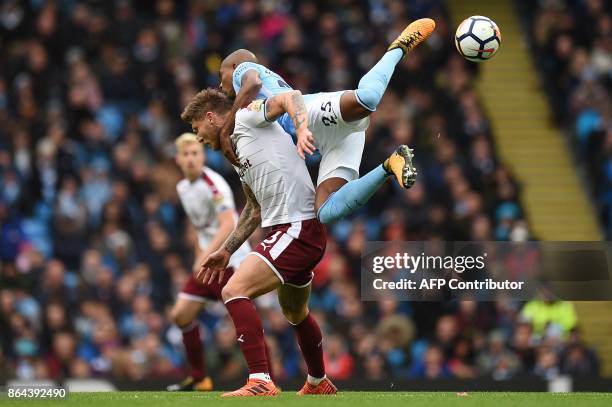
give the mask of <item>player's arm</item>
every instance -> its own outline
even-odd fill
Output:
[[[239,162],[234,150],[230,137],[233,132],[235,124],[235,118],[237,111],[246,106],[254,100],[260,91],[262,86],[262,82],[257,71],[253,69],[248,69],[242,76],[240,89],[236,96],[234,103],[221,130],[220,137],[222,151],[228,160],[234,165],[239,166]]]
[[[204,251],[199,249],[199,244],[196,248],[195,258],[196,260],[193,266],[193,271],[197,280],[201,274],[201,268],[208,255],[218,250],[233,230],[235,225],[233,208],[231,209],[226,209],[217,214],[218,226],[217,232]]]
[[[196,235],[196,239],[194,248],[193,252],[194,256],[194,259],[191,271],[196,278],[199,273],[200,267],[205,258],[207,253],[201,249],[197,229],[192,219],[189,218],[189,215],[186,216],[190,219],[189,227],[195,231]],[[182,199],[180,201],[184,212],[186,213],[185,205]],[[177,193],[181,198],[181,194],[179,190],[177,184]]]
[[[207,252],[210,253],[214,252],[219,249],[222,245],[227,239],[233,230],[235,226],[234,213],[234,209],[225,209],[217,215],[218,224],[218,228],[217,232],[213,238],[210,242],[207,248]]]
[[[246,204],[239,218],[235,228],[223,245],[223,249],[230,253],[234,253],[248,238],[257,228],[261,222],[261,209],[254,194],[248,186],[249,185],[242,183],[243,189],[247,198]]]
[[[200,247],[199,242],[200,241],[196,241],[195,247],[194,250],[194,262],[192,268],[192,273],[197,277],[198,276],[201,265],[206,257],[208,252],[203,251]]]
[[[218,274],[219,283],[222,281],[224,272],[229,262],[231,255],[242,245],[261,223],[261,208],[255,196],[249,187],[243,183],[243,189],[247,198],[247,202],[241,214],[235,227],[226,240],[221,248],[209,255],[203,264],[199,276],[204,283],[211,283]]]
[[[297,142],[297,147],[298,153],[303,160],[305,157],[305,152],[312,155],[315,150],[314,143],[314,139],[312,134],[308,128],[308,117],[305,102],[301,92],[297,89],[274,96],[268,99],[265,106],[266,119],[270,121],[274,121],[284,113],[288,114],[292,120],[296,130]]]

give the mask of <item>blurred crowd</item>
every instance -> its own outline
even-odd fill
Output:
[[[358,289],[361,251],[366,240],[524,240],[532,238],[521,209],[519,185],[496,155],[490,126],[472,86],[478,66],[464,61],[455,50],[443,2],[418,0],[255,1],[207,0],[22,1],[5,0],[0,7],[0,331],[0,375],[24,378],[105,377],[135,379],[183,375],[184,364],[180,331],[168,322],[168,309],[190,272],[196,238],[180,206],[174,187],[181,176],[173,162],[173,139],[188,127],[179,121],[179,111],[200,88],[217,85],[220,60],[237,47],[247,48],[304,93],[354,88],[361,75],[384,53],[388,44],[414,17],[431,16],[437,21],[436,33],[400,64],[368,131],[362,173],[380,163],[399,143],[415,147],[419,179],[407,192],[388,182],[359,213],[329,227],[328,251],[316,270],[311,307],[324,331],[328,375],[334,378],[395,378],[490,377],[504,380],[520,373],[549,377],[562,373],[597,375],[598,359],[581,341],[573,305],[563,302],[431,303],[361,302]],[[215,378],[241,378],[246,369],[235,340],[233,326],[221,304],[210,304],[202,315],[208,362]],[[278,378],[302,377],[304,371],[293,334],[272,296],[259,301]],[[207,164],[224,175],[234,188],[240,181],[219,153],[207,150]],[[235,188],[239,207],[245,201]]]
[[[535,60],[541,70],[557,123],[563,127],[571,137],[571,144],[591,183],[591,187],[607,239],[612,238],[612,95],[610,91],[612,87],[612,4],[603,0],[542,0],[534,7],[534,2],[522,0],[521,4],[530,30]]]

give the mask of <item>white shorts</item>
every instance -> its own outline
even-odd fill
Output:
[[[319,167],[317,186],[327,179],[337,177],[350,181],[359,178],[359,170],[365,142],[365,132],[369,124],[369,117],[353,122],[348,123],[343,120],[340,110],[340,98],[345,91],[318,93],[307,97],[306,104],[308,112],[309,128],[312,132],[315,139],[315,144],[322,157]]]

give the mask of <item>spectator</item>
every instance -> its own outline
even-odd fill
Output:
[[[532,28],[531,42],[545,85],[557,122],[568,134],[572,135],[571,143],[576,146],[577,157],[582,163],[591,184],[592,195],[599,208],[599,216],[608,239],[612,234],[612,185],[610,174],[610,140],[612,98],[609,91],[612,67],[611,49],[612,45],[612,11],[608,3],[599,0],[582,2],[539,2],[535,8],[532,2],[522,1],[518,3],[521,7],[521,14]]]
[[[521,311],[521,319],[532,324],[535,335],[541,336],[545,335],[547,331],[558,332],[564,337],[567,337],[572,329],[576,326],[577,318],[573,303],[565,301],[539,301],[535,300],[527,303]]]
[[[556,378],[560,373],[560,369],[558,363],[558,357],[556,353],[551,349],[547,347],[541,347],[538,351],[536,359],[536,363],[534,373],[544,379],[549,380]]]
[[[507,380],[513,377],[516,372],[520,369],[520,362],[513,352],[506,348],[505,339],[500,332],[493,331],[489,336],[488,341],[489,342],[488,349],[479,356],[478,360],[478,364],[482,372],[490,376],[496,380]]]
[[[422,360],[417,361],[413,364],[411,376],[417,378],[436,379],[450,377],[450,372],[445,361],[443,349],[439,346],[432,344],[427,347]]]
[[[329,335],[326,340],[326,346],[324,355],[325,359],[326,372],[329,377],[335,379],[345,379],[350,377],[353,369],[353,360],[347,349],[341,337],[337,335]]]
[[[530,372],[535,368],[536,348],[536,342],[534,339],[532,326],[528,323],[521,323],[516,326],[511,342],[511,349],[516,354],[520,361],[522,372]]]

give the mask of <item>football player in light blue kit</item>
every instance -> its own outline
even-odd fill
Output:
[[[287,84],[281,76],[262,65],[255,62],[251,62],[247,61],[239,64],[234,70],[232,77],[232,87],[238,95],[240,92],[245,74],[250,71],[255,71],[261,82],[261,86],[258,93],[253,100],[261,99],[265,99],[278,94],[293,90],[291,86]],[[292,121],[288,114],[284,113],[277,121],[290,136],[295,136],[295,129]],[[315,95],[304,95],[304,101],[307,103]],[[241,53],[245,51],[250,53],[248,50],[238,50],[237,52]],[[251,53],[251,55],[246,54],[245,57],[256,57]]]
[[[313,154],[317,147],[322,157],[319,168],[315,201],[315,210],[321,223],[333,222],[362,207],[390,176],[394,175],[402,188],[409,188],[415,183],[416,171],[412,163],[413,151],[403,144],[379,166],[359,179],[359,168],[365,142],[365,131],[369,124],[369,115],[374,112],[384,93],[396,66],[406,55],[433,32],[436,24],[433,20],[425,18],[413,22],[393,41],[380,61],[362,77],[356,90],[313,94],[304,96],[307,110],[308,126],[316,139],[297,139],[298,154],[304,159],[305,153]],[[224,125],[221,134],[222,149],[227,158],[234,164],[238,164],[229,136],[233,132],[235,113],[255,99],[263,99],[292,90],[281,76],[257,63],[257,58],[250,51],[242,49],[234,52],[224,59],[220,68],[221,90],[235,99],[229,118]],[[277,120],[288,134],[294,135],[294,127],[290,118],[285,114]]]

